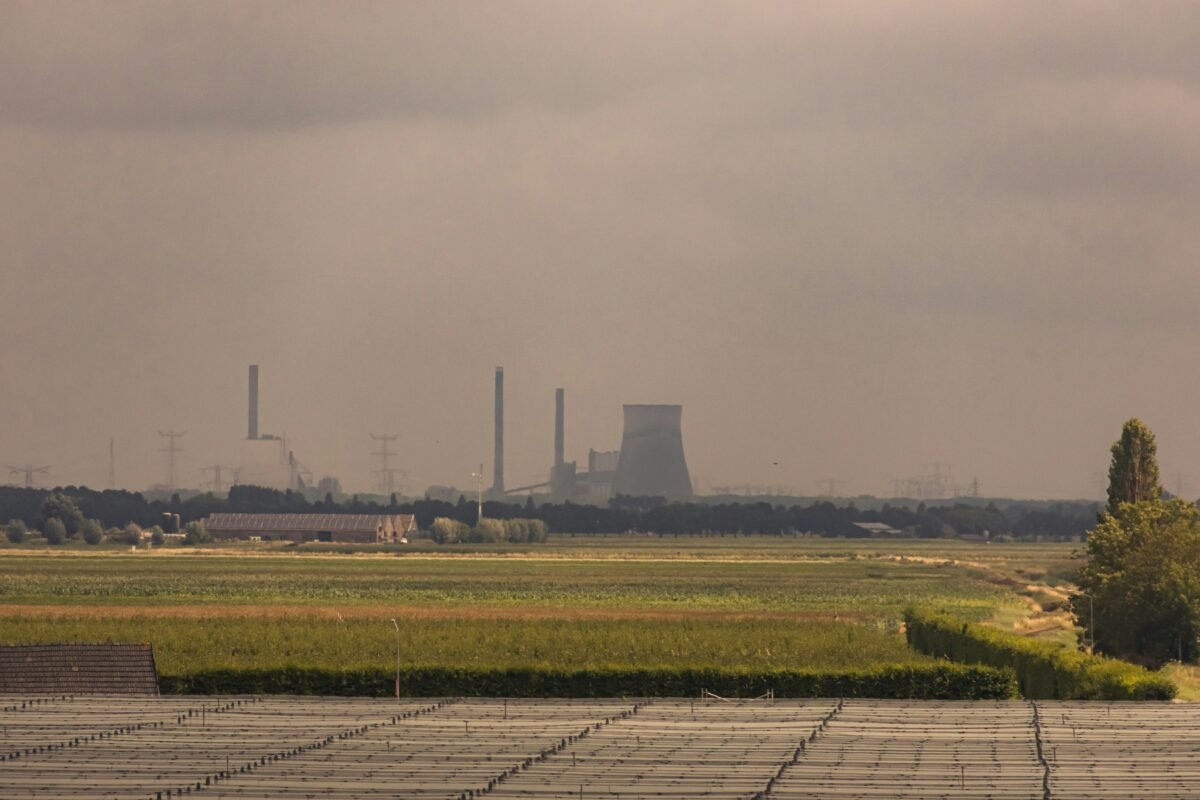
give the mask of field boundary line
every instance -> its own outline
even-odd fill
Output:
[[[593,723],[576,734],[565,737],[549,747],[541,750],[536,756],[532,756],[506,769],[494,778],[488,780],[483,787],[472,790],[465,790],[456,796],[456,800],[467,800],[489,794],[509,778],[555,756],[580,740],[588,737],[592,731],[598,731],[634,716],[643,708],[654,703],[654,699],[646,699],[635,703],[618,714]]]
[[[106,730],[83,737],[77,737],[56,743],[11,751],[7,753],[0,753],[0,762],[26,757],[60,752],[66,749],[84,746],[90,743],[113,738],[143,730],[163,728],[170,724],[180,727],[195,716],[203,718],[209,713],[218,714],[240,708],[246,703],[258,703],[262,698],[252,697],[240,698],[217,704],[210,708],[203,702],[199,708],[189,708],[185,711],[177,713],[173,723],[168,720],[147,721]],[[71,701],[77,698],[72,696]]]
[[[1051,800],[1052,796],[1050,787],[1051,767],[1045,756],[1039,707],[1034,699],[1029,701],[1032,711],[1032,725],[1034,729],[1037,760],[1042,768],[1043,773],[1042,780],[1043,800]]]
[[[186,793],[199,792],[215,787],[223,780],[230,780],[239,775],[250,774],[260,767],[301,756],[330,746],[338,742],[358,737],[383,727],[397,725],[405,720],[433,713],[458,701],[452,699],[439,701],[428,706],[396,714],[386,721],[369,723],[344,730],[296,747],[252,759],[239,766],[202,775],[203,782],[198,778],[194,785],[179,786],[155,793],[150,800],[159,800]]]
[[[798,762],[807,749],[807,743],[816,742],[820,735],[834,721],[844,708],[845,701],[842,697],[831,710],[822,718],[820,722],[811,732],[806,740],[801,740],[798,747],[793,751],[791,758],[786,760],[781,763],[775,775],[769,778],[764,789],[753,795],[751,800],[768,800],[776,785],[784,776],[788,768]]]
[[[60,703],[74,700],[74,695],[60,695],[62,696],[40,697],[28,697],[20,701],[20,706],[15,699],[11,705],[0,708],[0,712],[11,712],[32,711],[39,707],[49,703]]]

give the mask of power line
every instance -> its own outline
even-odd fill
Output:
[[[173,492],[177,487],[177,459],[178,453],[185,452],[177,446],[176,440],[186,435],[186,431],[181,432],[167,431],[166,432],[159,430],[157,434],[168,439],[168,446],[162,450],[167,454],[167,466],[168,470],[167,489]]]
[[[31,464],[27,464],[20,466],[8,466],[10,476],[14,477],[23,476],[23,484],[25,488],[33,488],[35,484],[35,476],[40,475],[47,475],[50,469],[50,465],[38,467]]]
[[[212,473],[212,479],[202,484],[206,487],[210,487],[215,494],[219,495],[223,493],[225,489],[226,483],[223,479],[223,473],[227,470],[235,473],[234,483],[237,483],[237,470],[219,465],[213,465],[201,468],[201,472]]]
[[[390,495],[396,491],[396,471],[392,469],[390,459],[396,454],[389,450],[390,443],[399,440],[399,434],[381,434],[369,433],[370,438],[381,443],[380,449],[371,453],[380,458],[380,468],[372,473],[378,476],[376,487],[380,494]]]

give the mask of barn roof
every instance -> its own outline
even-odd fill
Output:
[[[287,531],[375,532],[389,519],[388,515],[352,514],[323,514],[213,513],[205,521],[206,528],[211,531],[230,530],[244,530],[260,532]]]
[[[129,644],[68,644],[0,645],[0,695],[34,696],[38,695],[121,694],[158,695],[156,671],[151,644]]]

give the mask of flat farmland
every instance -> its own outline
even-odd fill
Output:
[[[910,604],[937,607],[974,620],[1023,615],[1029,601],[1019,593],[1024,577],[1042,575],[1070,559],[1070,546],[943,545],[948,554],[922,542],[864,543],[738,539],[684,540],[624,537],[605,539],[560,537],[538,549],[345,554],[263,549],[35,552],[0,550],[0,643],[150,641],[162,672],[178,675],[200,669],[293,666],[346,668],[394,664],[397,619],[403,664],[415,666],[712,666],[742,668],[847,668],[928,660],[908,650],[898,627],[903,608]]]

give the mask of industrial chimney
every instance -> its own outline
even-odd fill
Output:
[[[491,492],[496,495],[500,495],[504,493],[505,486],[503,469],[504,465],[504,378],[503,367],[497,367],[495,374],[494,413],[494,461],[493,470],[494,480]]]
[[[555,452],[554,465],[557,471],[564,465],[565,434],[565,393],[563,388],[557,388],[556,393],[555,440]]]
[[[248,432],[247,439],[252,440],[258,440],[258,365],[249,365],[249,392],[248,415]]]
[[[614,494],[663,497],[669,500],[686,500],[692,496],[692,487],[683,449],[681,427],[682,406],[678,405],[624,405],[624,431],[613,489]]]

